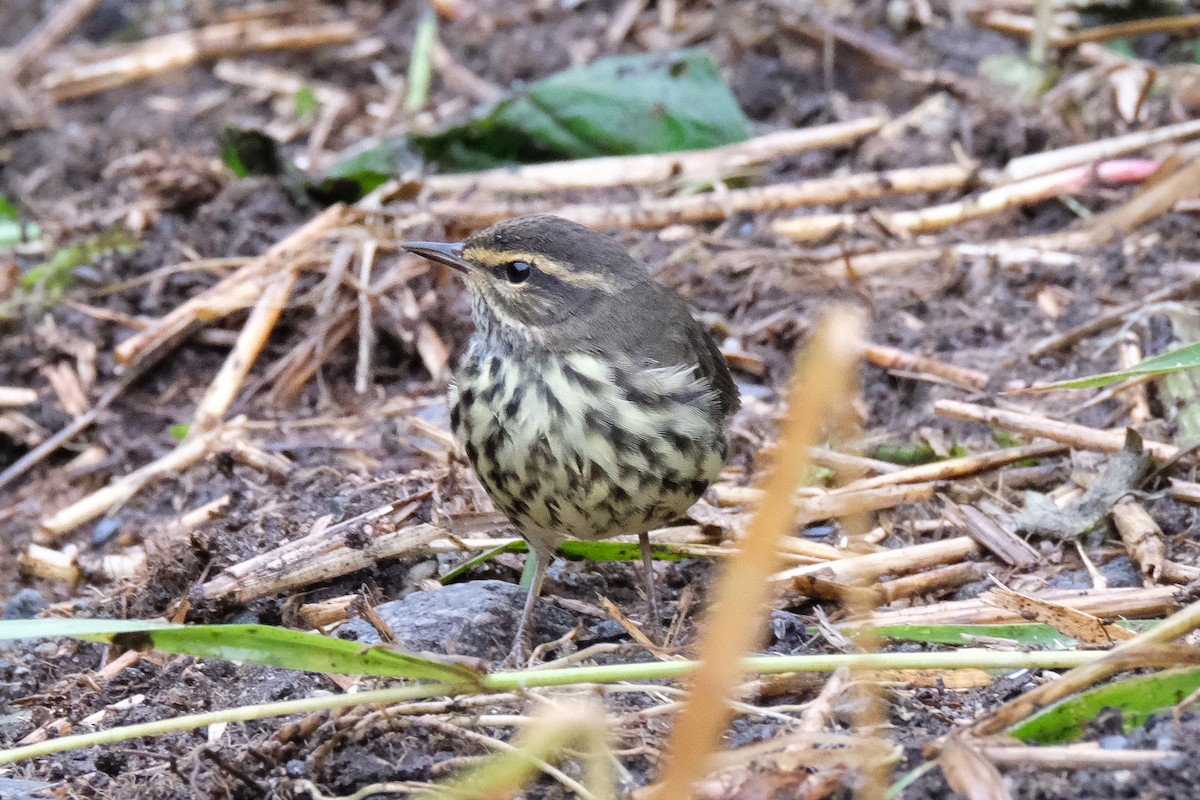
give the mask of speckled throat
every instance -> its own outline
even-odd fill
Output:
[[[550,554],[567,538],[594,539],[647,532],[679,517],[719,474],[727,448],[724,417],[712,386],[695,365],[663,366],[641,363],[621,353],[549,352],[532,344],[488,336],[486,324],[479,328],[456,372],[450,400],[452,428],[490,497],[537,550]]]

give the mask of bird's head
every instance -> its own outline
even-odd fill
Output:
[[[647,294],[638,290],[654,285],[647,268],[615,240],[599,232],[553,215],[518,217],[493,225],[458,243],[404,242],[402,248],[462,272],[471,293],[476,324],[486,329],[499,324],[511,333],[552,347],[578,338],[584,327],[628,314],[628,304]]]

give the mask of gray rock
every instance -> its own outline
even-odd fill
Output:
[[[1055,574],[1046,584],[1047,588],[1054,589],[1076,590],[1093,588],[1095,583],[1090,573],[1084,569],[1062,570]]]
[[[374,608],[395,634],[403,649],[474,657],[494,661],[504,658],[510,650],[526,596],[525,590],[514,584],[493,580],[482,580],[452,585],[439,589],[411,593],[402,599],[381,604]],[[560,637],[574,626],[575,620],[569,612],[539,600],[533,616],[532,637],[534,645]],[[357,618],[338,629],[338,637],[372,643],[380,641],[377,631],[363,620]]]
[[[1107,580],[1110,588],[1127,587],[1142,587],[1142,574],[1137,565],[1127,556],[1122,555],[1113,558],[1099,567],[1099,571]]]
[[[44,792],[55,788],[55,784],[37,781],[15,779],[0,777],[0,797],[10,800],[34,800],[47,796]]]
[[[1099,567],[1099,571],[1107,580],[1109,588],[1128,587],[1141,587],[1142,580],[1139,568],[1126,556],[1117,556]],[[1091,574],[1085,569],[1061,570],[1047,582],[1047,588],[1076,590],[1094,588],[1095,582]]]
[[[47,607],[47,602],[37,590],[30,588],[24,588],[5,601],[3,609],[3,619],[31,619]]]

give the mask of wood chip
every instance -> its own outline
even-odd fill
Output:
[[[1050,625],[1063,634],[1083,644],[1106,647],[1114,643],[1131,639],[1137,636],[1135,632],[1115,624],[1107,623],[1095,616],[1063,604],[1034,597],[1002,587],[998,587],[981,596],[984,602],[1012,611],[1026,621],[1039,622]]]

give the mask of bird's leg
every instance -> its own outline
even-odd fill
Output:
[[[639,544],[642,554],[644,577],[648,606],[647,635],[658,644],[663,644],[662,625],[656,596],[651,543],[648,533],[640,533],[639,538]]]
[[[553,556],[553,551],[546,552],[541,548],[530,544],[530,551],[526,559],[534,559],[534,571],[529,587],[525,604],[510,653],[506,661],[519,668],[527,662],[531,652],[531,621],[536,600],[540,593],[545,573]]]

